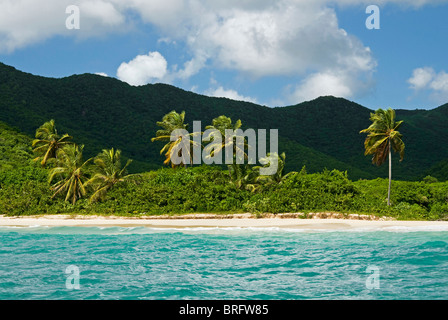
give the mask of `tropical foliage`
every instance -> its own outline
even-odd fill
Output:
[[[277,169],[275,173],[271,175],[260,175],[257,179],[258,182],[261,182],[266,185],[273,184],[280,184],[287,180],[290,176],[298,173],[293,171],[286,174],[285,171],[286,158],[286,154],[284,152],[279,155],[276,153],[270,154],[272,153],[267,153],[266,157],[260,159],[259,161],[263,164],[263,168],[266,168],[272,166],[272,157],[276,158],[276,163]],[[255,167],[259,170],[262,167]]]
[[[244,189],[249,191],[254,192],[260,191],[262,186],[257,182],[258,173],[256,169],[252,167],[248,164],[242,164],[240,165],[234,164],[229,166],[230,178],[230,182],[238,189]]]
[[[66,146],[62,149],[58,149],[55,167],[50,170],[48,180],[50,184],[55,179],[58,181],[52,186],[52,190],[55,191],[52,198],[61,193],[66,193],[65,201],[70,201],[74,204],[79,199],[86,195],[85,182],[87,178],[85,173],[87,164],[91,159],[83,161],[82,151],[84,147],[83,145],[79,146],[74,144]]]
[[[185,112],[177,113],[176,111],[172,111],[163,117],[162,121],[157,122],[157,125],[163,128],[156,132],[156,137],[152,138],[151,141],[163,141],[167,142],[161,150],[159,154],[165,153],[165,159],[164,164],[169,164],[170,162],[173,168],[180,166],[187,166],[187,164],[192,164],[192,149],[196,144],[193,138],[196,133],[182,134],[182,131],[186,131],[189,125],[184,123],[185,119]],[[172,160],[176,156],[180,159],[178,162]],[[179,133],[175,134],[177,130]],[[184,151],[187,154],[183,154]]]
[[[237,120],[233,125],[231,118],[222,115],[212,120],[212,125],[206,126],[206,130],[210,133],[204,137],[203,140],[211,142],[205,147],[207,157],[212,157],[219,153],[221,157],[226,157],[226,150],[230,150],[232,154],[232,162],[236,164],[236,157],[239,156],[239,161],[242,162],[247,159],[247,155],[245,151],[248,146],[247,140],[242,138],[238,133],[237,129],[241,129],[242,124],[241,120]],[[242,143],[238,143],[239,136],[242,140]],[[216,132],[220,138],[221,139],[216,139]]]
[[[35,160],[36,161],[41,159],[41,165],[45,166],[48,160],[56,157],[58,150],[69,144],[72,137],[67,134],[61,135],[63,136],[58,135],[55,124],[55,122],[53,119],[45,123],[36,130],[35,139],[32,144],[33,152],[39,155]]]
[[[394,191],[391,195],[391,207],[384,204],[384,191],[388,183],[388,179],[382,179],[351,181],[346,171],[326,170],[316,173],[308,173],[304,166],[298,173],[286,173],[286,154],[277,155],[278,169],[273,176],[260,176],[260,168],[269,165],[270,155],[257,166],[243,164],[231,167],[230,171],[219,166],[195,166],[159,169],[140,174],[138,181],[126,173],[131,161],[121,164],[122,153],[115,149],[105,149],[93,159],[83,160],[84,147],[72,143],[58,149],[56,157],[47,161],[46,168],[33,161],[32,139],[0,123],[0,175],[0,214],[17,215],[46,214],[109,214],[134,216],[198,212],[215,213],[228,213],[251,212],[256,214],[273,213],[304,212],[339,212],[344,215],[355,213],[394,217],[398,219],[448,220],[448,182],[439,182],[431,177],[425,177],[423,181],[392,181]]]
[[[133,161],[129,159],[123,167],[121,165],[121,150],[114,150],[114,148],[108,150],[104,149],[94,160],[94,165],[92,169],[93,175],[89,180],[84,183],[85,186],[92,186],[95,192],[90,196],[90,201],[93,202],[104,199],[108,190],[118,183],[133,179],[137,175],[127,175],[127,168]]]
[[[34,136],[37,127],[50,119],[55,119],[59,134],[68,133],[76,138],[77,143],[85,145],[84,154],[86,158],[95,157],[102,149],[114,147],[123,151],[123,157],[129,156],[134,160],[129,169],[130,174],[159,169],[166,157],[158,154],[163,145],[149,142],[159,128],[156,122],[173,109],[184,110],[187,115],[185,123],[192,125],[192,120],[201,120],[204,126],[212,123],[213,118],[225,115],[235,121],[240,118],[245,128],[264,129],[279,128],[279,153],[286,151],[288,160],[285,168],[286,172],[296,171],[305,165],[309,173],[320,173],[325,167],[347,172],[351,180],[382,178],[388,178],[388,169],[386,165],[373,167],[360,150],[365,139],[359,132],[370,125],[369,116],[372,110],[349,100],[328,96],[290,106],[272,108],[252,103],[222,98],[209,97],[164,84],[150,84],[143,86],[131,86],[112,77],[102,77],[91,74],[76,75],[60,79],[39,77],[0,63],[0,120],[28,135]],[[400,130],[406,140],[406,160],[397,166],[399,157],[393,157],[393,178],[408,181],[418,181],[428,174],[442,181],[448,180],[448,145],[445,141],[448,133],[448,103],[430,110],[403,110],[396,110],[397,119],[406,121]]]

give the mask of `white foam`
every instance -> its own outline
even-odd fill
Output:
[[[343,228],[308,228],[268,227],[220,227],[216,226],[184,227],[153,227],[141,226],[137,227],[109,226],[57,226],[31,225],[29,226],[0,226],[0,230],[8,230],[38,231],[51,232],[65,234],[76,234],[80,233],[85,234],[106,234],[110,235],[131,234],[162,233],[176,232],[185,233],[207,233],[218,234],[263,233],[310,233],[357,232],[376,232],[380,231],[387,232],[448,232],[448,225],[405,226],[385,226],[365,227]]]
[[[381,229],[385,231],[400,232],[417,232],[444,231],[448,231],[448,226],[446,225],[428,225],[426,226],[394,226],[384,227]]]
[[[50,228],[50,226],[40,225],[25,225],[21,226],[0,226],[0,230],[1,228],[10,229],[22,229],[39,228]]]

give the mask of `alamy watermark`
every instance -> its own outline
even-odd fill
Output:
[[[76,29],[74,30],[79,30],[80,28],[80,10],[78,6],[74,5],[71,5],[66,8],[66,14],[70,15],[66,18],[65,24],[67,29],[71,30]]]
[[[67,29],[71,30],[75,29],[76,30],[80,30],[80,8],[75,5],[70,5],[66,7],[66,14],[69,15],[66,19],[65,24]],[[366,28],[370,30],[375,29],[380,29],[380,8],[376,5],[370,5],[366,7],[365,13],[370,14],[367,18],[365,22]]]
[[[66,289],[71,290],[79,290],[80,288],[80,268],[75,265],[70,265],[66,267],[65,272],[68,275],[66,279],[65,286],[66,284]]]
[[[258,129],[257,132],[253,129],[248,129],[244,131],[240,129],[225,129],[225,136],[217,129],[206,129],[203,134],[194,134],[201,131],[201,121],[193,121],[193,134],[191,134],[185,129],[177,129],[172,131],[170,138],[171,141],[178,141],[171,151],[171,162],[175,165],[181,165],[186,163],[199,164],[223,164],[223,156],[225,164],[256,164],[257,160],[265,166],[260,168],[260,175],[272,175],[277,172],[278,164],[278,129],[270,129],[269,133],[270,137],[270,148],[269,157],[266,151],[267,129]],[[208,142],[212,142],[202,150],[202,141]]]
[[[373,265],[369,265],[366,270],[366,273],[370,275],[366,278],[366,288],[370,290],[376,289],[380,289],[380,268],[377,266]]]
[[[366,18],[365,24],[366,28],[370,30],[375,29],[380,29],[380,10],[378,6],[376,5],[369,5],[366,9],[366,14],[370,14],[371,15]]]

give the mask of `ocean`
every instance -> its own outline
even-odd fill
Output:
[[[448,230],[433,228],[390,228],[383,230],[360,230],[342,231],[265,228],[181,228],[113,227],[0,227],[0,299],[16,300],[29,299],[72,300],[85,299],[124,300],[128,299],[171,300],[282,300],[323,299],[327,300],[366,299],[404,300],[413,299],[448,299]]]

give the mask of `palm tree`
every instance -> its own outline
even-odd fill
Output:
[[[48,180],[50,184],[56,177],[62,178],[56,182],[52,187],[55,192],[52,198],[63,192],[66,193],[65,201],[71,200],[73,205],[77,200],[86,195],[86,191],[84,184],[86,179],[85,174],[85,168],[90,159],[84,162],[82,157],[83,145],[79,146],[75,144],[69,144],[63,148],[58,149],[55,167],[50,170]]]
[[[231,118],[222,115],[212,120],[212,125],[206,126],[206,129],[214,130],[218,131],[222,138],[221,141],[214,141],[213,137],[209,136],[203,138],[204,141],[210,141],[210,143],[206,146],[204,150],[206,151],[207,157],[211,157],[215,155],[215,153],[222,153],[224,149],[232,149],[234,159],[237,154],[243,154],[244,159],[248,159],[244,149],[249,147],[246,140],[244,140],[243,150],[235,141],[237,136],[235,133],[236,130],[241,128],[242,124],[241,120],[237,120],[233,125]],[[232,172],[238,172],[237,165],[234,161],[230,166],[228,164],[229,174],[232,179]],[[226,135],[226,130],[232,130],[233,134],[230,136]]]
[[[284,152],[279,155],[277,153],[273,153],[272,156],[277,157],[277,171],[272,175],[261,175],[257,178],[257,182],[261,182],[267,185],[274,184],[279,184],[283,183],[286,179],[292,175],[296,174],[298,172],[291,172],[284,174],[285,163],[286,161],[286,156]],[[271,164],[271,153],[267,153],[266,157],[259,160],[260,163],[264,164],[263,167],[269,167]],[[254,169],[259,169],[262,167],[256,167]]]
[[[369,115],[372,123],[368,128],[360,131],[360,133],[369,133],[364,143],[365,147],[365,155],[373,154],[372,161],[375,165],[380,165],[384,163],[387,157],[389,157],[389,181],[387,203],[390,207],[391,182],[392,178],[392,150],[400,154],[400,161],[403,161],[405,145],[402,140],[402,136],[398,130],[403,121],[395,121],[395,111],[390,108],[387,110],[379,109]]]
[[[57,156],[57,151],[61,148],[71,143],[68,140],[72,139],[72,137],[65,133],[62,137],[58,135],[55,125],[55,121],[53,119],[47,122],[46,122],[36,130],[35,139],[32,143],[33,152],[39,155],[38,157],[34,159],[36,161],[42,158],[41,163],[42,166],[45,166],[48,160]]]
[[[127,175],[127,167],[131,164],[132,160],[129,159],[126,163],[124,167],[121,167],[121,150],[115,150],[113,148],[109,150],[103,149],[101,154],[100,152],[94,160],[95,165],[93,168],[94,172],[93,177],[83,184],[86,186],[92,185],[95,190],[89,201],[92,202],[103,199],[108,190],[116,184],[130,179],[136,175]]]
[[[187,166],[187,162],[183,162],[183,161],[179,164],[174,164],[172,161],[172,157],[177,151],[179,156],[183,155],[180,154],[182,150],[186,151],[188,154],[184,156],[188,158],[191,165],[192,161],[192,156],[191,147],[198,145],[193,139],[189,139],[189,146],[182,146],[183,140],[181,135],[175,141],[171,141],[171,136],[174,130],[187,130],[189,124],[184,124],[185,115],[185,111],[179,114],[175,111],[171,111],[170,113],[166,114],[163,118],[161,122],[157,122],[158,127],[159,126],[163,128],[156,132],[156,137],[151,139],[152,142],[157,141],[168,141],[162,149],[161,148],[160,154],[165,153],[166,160],[165,158],[164,164],[168,164],[171,162],[172,168],[176,167],[180,165]],[[192,133],[188,135],[191,138],[200,133]]]
[[[243,164],[241,165],[235,165],[229,166],[229,171],[232,184],[238,189],[244,189],[252,192],[256,192],[261,190],[261,185],[257,181],[258,171],[253,168],[248,164]]]

